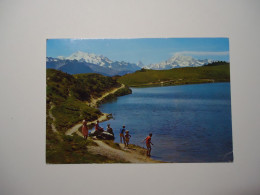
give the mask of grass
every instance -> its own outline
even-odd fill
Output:
[[[55,125],[58,131],[64,133],[68,129],[80,121],[84,119],[91,121],[96,120],[102,113],[98,109],[90,107],[86,102],[90,100],[90,97],[99,97],[103,94],[113,89],[121,86],[121,84],[116,81],[116,78],[107,77],[105,76],[93,73],[89,74],[84,74],[70,75],[57,70],[51,69],[47,69],[47,101],[46,110],[47,116],[52,103],[55,106],[52,111],[53,116],[56,118]],[[108,97],[100,103],[107,101],[112,98],[116,98],[118,96],[124,95],[132,91],[128,88],[124,89],[121,89],[116,93]],[[48,119],[46,122],[48,123]]]
[[[62,140],[57,139],[57,134],[49,132],[48,131],[48,135],[46,146],[46,163],[51,164],[71,164],[92,163],[122,163],[122,161],[113,160],[101,155],[97,154],[93,154],[88,151],[88,147],[91,146],[95,146],[97,145],[94,141],[90,139],[86,140],[76,135],[72,136],[64,136],[66,135],[61,136]],[[50,136],[51,135],[52,139],[48,139]]]
[[[55,125],[60,132],[64,132],[74,125],[80,121],[84,120],[82,119],[86,119],[89,121],[95,120],[96,119],[102,114],[98,109],[87,106],[87,104],[72,97],[69,97],[67,100],[62,103],[57,105],[53,108],[52,112],[55,118],[56,118]]]
[[[137,145],[131,144],[130,144],[127,146],[131,149],[136,150],[139,154],[144,155],[146,155],[146,149]]]
[[[113,140],[102,140],[102,141],[111,147],[115,149],[117,149],[121,150],[119,143],[115,143]]]
[[[116,80],[111,77],[109,77],[94,73],[90,73],[88,74],[79,74],[73,75],[77,80],[78,81],[83,84],[84,87],[89,94],[94,97],[100,97],[106,92],[110,91],[111,89],[120,87],[120,85]]]
[[[63,72],[52,69],[47,69],[47,74],[46,81],[47,85],[46,90],[47,95],[46,100],[46,163],[56,164],[85,163],[123,163],[122,161],[112,160],[104,156],[97,154],[93,154],[88,151],[88,147],[97,145],[91,139],[85,140],[77,135],[69,136],[64,135],[65,131],[71,127],[84,119],[91,121],[95,120],[102,114],[99,109],[88,106],[87,101],[89,101],[91,97],[100,97],[105,93],[110,90],[121,86],[121,84],[116,81],[116,78],[107,77],[97,74],[88,74],[70,75]],[[127,93],[132,90],[128,89],[124,89],[116,94],[113,94],[113,98]],[[52,106],[54,106],[51,112],[55,119],[55,121],[49,117],[49,113]],[[53,132],[51,126],[53,122],[58,132]]]
[[[190,84],[197,83],[220,82],[230,82],[230,72],[229,63],[216,63],[215,61],[214,65],[210,64],[206,66],[196,67],[176,68],[168,70],[149,70],[143,69],[134,73],[123,76],[118,79],[119,82],[129,86],[134,87],[153,85],[155,86],[162,85],[175,85]]]

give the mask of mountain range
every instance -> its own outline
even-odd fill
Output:
[[[147,66],[146,66],[143,68],[150,69],[159,70],[163,70],[175,68],[188,67],[196,67],[205,65],[214,62],[211,60],[207,59],[201,60],[195,59],[190,56],[185,56],[177,54],[175,54],[175,55],[168,59],[168,60],[160,62],[160,63],[155,64],[151,64]]]
[[[57,69],[70,74],[89,73],[98,73],[102,74],[106,76],[123,75],[125,74],[134,72],[141,69],[142,68],[133,63],[130,63],[122,61],[113,61],[101,55],[92,54],[79,51],[75,53],[74,53],[68,57],[58,56],[57,58],[47,57],[46,60],[46,64],[47,68]]]
[[[134,72],[142,68],[158,70],[162,70],[175,68],[188,67],[192,67],[203,66],[214,61],[207,59],[201,60],[195,59],[190,56],[176,55],[173,56],[167,60],[156,64],[152,64],[145,66],[140,60],[137,64],[121,61],[113,61],[106,57],[102,55],[98,55],[79,51],[74,53],[67,57],[61,56],[56,57],[58,58],[48,57],[46,59],[46,64],[47,68],[59,70],[66,72],[70,74],[91,73],[97,73],[102,74],[106,76],[123,75]]]

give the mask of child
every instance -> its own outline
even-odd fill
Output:
[[[124,127],[120,129],[120,143],[122,143],[122,139],[125,145],[125,134],[124,136],[125,132],[125,126],[122,126]]]
[[[128,147],[131,135],[130,135],[128,130],[126,130],[125,133],[125,137],[126,147]]]
[[[152,133],[150,133],[149,136],[148,136],[142,141],[146,141],[147,152],[147,156],[151,156],[151,143],[153,145],[151,141]]]

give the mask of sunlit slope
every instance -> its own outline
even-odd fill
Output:
[[[157,85],[173,85],[190,84],[197,83],[220,82],[230,82],[230,68],[229,63],[223,62],[215,62],[206,66],[196,67],[176,68],[168,70],[151,70],[143,69],[134,73],[125,75],[118,79],[119,82],[132,87],[136,86]]]

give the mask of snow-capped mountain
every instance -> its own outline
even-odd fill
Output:
[[[176,54],[167,60],[156,64],[152,64],[145,67],[145,68],[159,70],[168,69],[184,67],[195,67],[200,66],[213,62],[213,61],[208,59],[200,60],[195,59],[190,56],[185,56]]]
[[[61,60],[57,58],[48,57],[47,56],[46,61],[47,68],[58,69],[63,66],[66,65],[66,60]]]
[[[56,57],[58,58],[47,57],[46,61],[47,67],[48,68],[52,68],[60,70],[66,70],[66,72],[71,74],[84,73],[84,71],[91,72],[101,73],[102,74],[111,76],[116,75],[116,74],[121,75],[129,73],[134,72],[141,69],[140,67],[133,63],[130,63],[122,61],[113,61],[101,55],[92,54],[79,51],[75,53],[74,53],[67,57],[62,56]],[[71,72],[70,70],[71,67]]]
[[[73,60],[77,60],[81,62],[85,62],[98,65],[100,66],[118,70],[120,71],[124,70],[124,71],[128,70],[135,71],[140,69],[140,67],[133,63],[130,63],[122,61],[113,61],[106,57],[102,55],[97,55],[92,53],[88,53],[79,51],[75,53],[74,53],[68,57],[59,56],[59,59]]]
[[[101,55],[96,55],[92,53],[87,53],[79,51],[75,53],[74,53],[68,57],[59,56],[58,58],[61,59],[73,60],[84,61],[88,63],[96,64],[102,66],[107,66],[112,63],[112,61],[106,57],[105,57]]]
[[[142,61],[138,61],[137,64],[137,66],[141,67],[145,66],[144,65]]]

